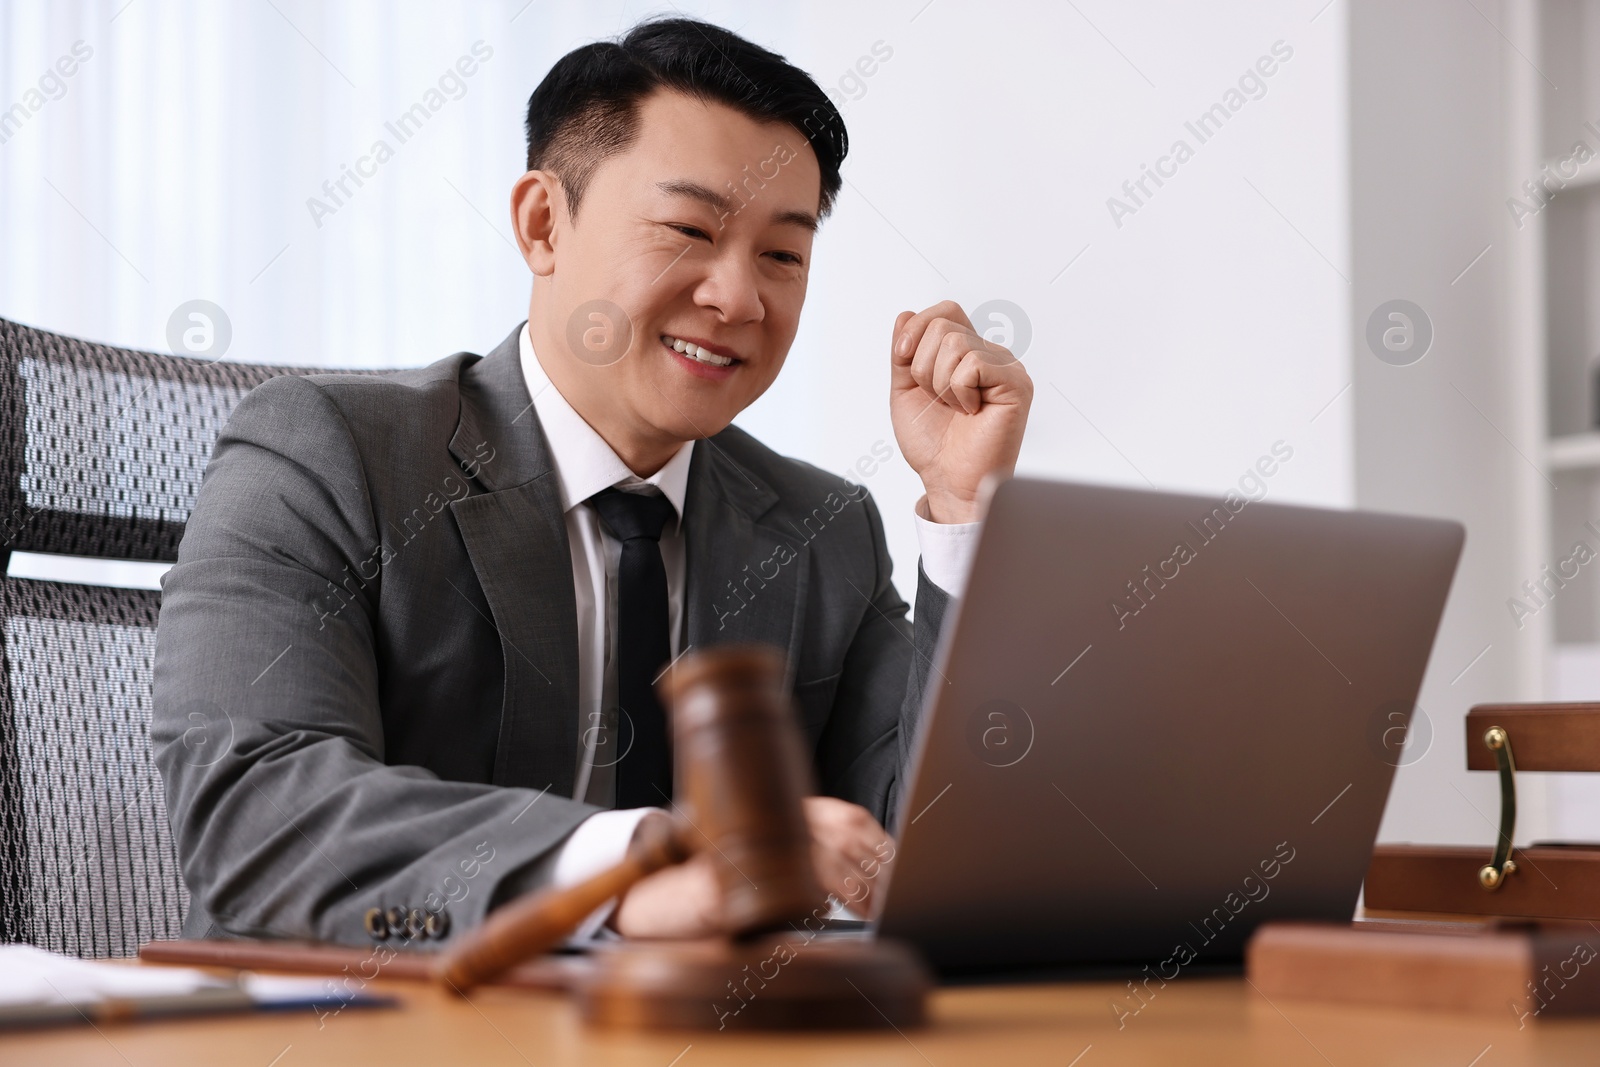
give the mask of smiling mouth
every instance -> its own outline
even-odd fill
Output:
[[[675,351],[687,357],[712,366],[725,367],[733,365],[737,361],[733,358],[719,355],[690,342],[667,335],[660,335],[661,341]]]

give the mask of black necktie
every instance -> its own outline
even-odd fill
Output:
[[[616,807],[665,806],[672,797],[672,762],[665,716],[652,684],[670,658],[668,587],[659,541],[664,525],[674,514],[673,504],[662,495],[623,492],[611,487],[588,499],[607,529],[621,544],[617,599],[617,659],[618,699],[623,719],[619,720],[618,735],[625,745],[628,733],[622,722],[632,723],[632,741],[616,768]]]

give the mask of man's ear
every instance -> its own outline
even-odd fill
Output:
[[[555,269],[557,216],[565,223],[565,198],[559,182],[551,171],[529,170],[522,175],[514,185],[511,196],[511,215],[517,243],[525,261],[535,275],[548,277]]]

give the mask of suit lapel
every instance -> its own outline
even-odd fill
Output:
[[[793,533],[758,521],[777,503],[777,495],[756,476],[735,461],[711,438],[696,444],[685,499],[686,547],[686,648],[703,648],[725,643],[750,642],[769,644],[786,652],[791,686],[798,656],[810,551]]]
[[[488,491],[454,501],[451,505],[475,574],[500,638],[505,680],[493,783],[551,790],[569,797],[573,791],[578,738],[578,650],[572,566],[560,496],[549,452],[522,374],[518,342],[520,326],[500,347],[462,372],[460,418],[450,449],[467,474]]]
[[[574,788],[578,740],[578,641],[570,549],[553,464],[520,367],[519,326],[498,348],[461,373],[461,415],[449,449],[463,468],[485,491],[451,503],[478,584],[501,640],[505,685],[493,777],[494,784],[545,789],[570,797]],[[790,686],[797,666],[810,552],[795,532],[761,522],[779,500],[776,493],[711,439],[696,444],[685,496],[686,582],[686,650],[736,642],[765,643],[786,651]]]

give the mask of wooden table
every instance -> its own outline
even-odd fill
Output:
[[[1593,1064],[1600,1060],[1600,1020],[1539,1022],[1520,1030],[1509,1009],[1502,1018],[1268,1002],[1241,978],[1180,977],[1158,992],[1119,1030],[1110,1002],[1127,990],[1111,983],[946,988],[935,994],[930,1027],[901,1033],[753,1035],[736,1031],[646,1035],[597,1032],[584,1027],[564,995],[491,987],[463,1001],[421,984],[378,980],[368,989],[401,997],[401,1007],[383,1010],[348,1010],[320,1021],[311,1011],[45,1031],[0,1037],[0,1065],[149,1067],[195,1064],[289,1067],[419,1064],[672,1067],[883,1064],[910,1067],[1022,1067],[1033,1064],[1085,1067],[1120,1064],[1315,1065],[1393,1064],[1408,1067],[1509,1067],[1520,1064]]]

